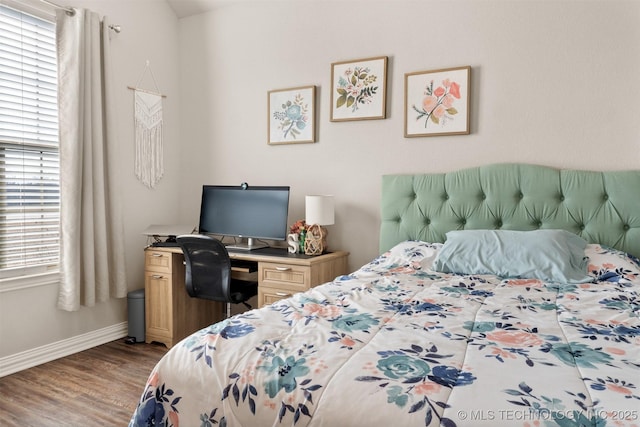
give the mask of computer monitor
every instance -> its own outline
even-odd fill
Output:
[[[248,239],[246,243],[242,242],[226,246],[231,249],[249,250],[269,246],[263,242],[259,243],[255,240],[260,239],[282,241],[286,240],[288,229],[288,211],[290,187],[286,186],[249,186],[244,184],[240,186],[208,185],[203,185],[199,225],[199,232],[203,234],[238,237]]]

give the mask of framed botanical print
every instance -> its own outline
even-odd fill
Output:
[[[331,76],[331,115],[330,120],[334,122],[339,121],[381,119],[386,118],[386,92],[387,56],[332,63]]]
[[[469,121],[470,77],[471,66],[409,73],[405,74],[405,137],[413,137],[470,134]]]
[[[304,86],[292,88],[268,91],[268,144],[274,145],[300,143],[315,143],[315,86]]]

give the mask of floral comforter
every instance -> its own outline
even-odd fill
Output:
[[[567,285],[520,279],[501,279],[495,276],[462,276],[434,272],[429,268],[441,245],[406,241],[353,273],[272,305],[237,316],[197,332],[172,348],[152,371],[129,426],[483,426],[640,426],[640,266],[636,257],[592,244],[587,247],[593,283]]]

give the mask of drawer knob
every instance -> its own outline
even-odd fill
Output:
[[[289,293],[280,292],[276,292],[276,296],[281,297],[288,297],[292,295]]]
[[[291,269],[291,267],[276,267],[276,270],[279,271],[290,271]]]
[[[161,279],[164,277],[161,275],[152,275],[152,278],[155,279]]]
[[[153,253],[152,256],[155,257],[163,257],[163,254],[159,253]]]

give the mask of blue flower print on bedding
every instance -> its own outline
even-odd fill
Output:
[[[622,379],[609,377],[603,378],[590,378],[586,377],[585,381],[590,384],[590,388],[597,391],[602,391],[607,390],[624,395],[628,399],[634,399],[640,401],[640,393],[635,384]]]
[[[569,343],[546,343],[541,348],[542,352],[547,352],[555,356],[566,365],[587,368],[597,369],[596,365],[601,364],[610,365],[613,360],[612,356],[596,348],[592,348],[582,343],[573,342]]]
[[[214,334],[217,333],[224,339],[229,339],[238,338],[247,335],[256,329],[251,325],[233,321],[228,324],[221,327],[216,333],[215,328],[212,328],[210,333]]]
[[[191,352],[196,354],[196,361],[201,359],[205,361],[208,366],[212,368],[213,354],[217,349],[216,344],[220,338],[227,340],[240,338],[255,332],[255,327],[242,321],[240,316],[222,321],[202,330],[186,339],[183,346],[190,349]]]
[[[615,321],[600,321],[593,319],[586,321],[572,320],[563,321],[562,324],[573,327],[577,332],[581,334],[581,338],[589,339],[592,342],[600,340],[615,342],[629,343],[640,337],[640,325],[625,325]]]
[[[370,328],[380,323],[380,321],[368,313],[364,313],[360,314],[350,314],[341,316],[333,321],[333,325],[334,329],[342,330],[348,332],[362,331],[368,333]]]
[[[409,240],[404,242],[399,243],[389,250],[383,255],[398,257],[408,262],[421,262],[426,258],[435,257],[435,253],[443,246],[439,243],[431,243],[413,240]]]
[[[440,412],[450,406],[444,401],[438,401],[428,396],[435,396],[445,388],[450,389],[471,384],[477,379],[469,372],[462,371],[455,367],[442,364],[445,359],[452,358],[452,354],[440,354],[437,347],[433,345],[428,348],[413,344],[410,348],[377,352],[380,357],[375,366],[367,366],[364,370],[371,370],[371,375],[355,377],[355,381],[377,383],[377,387],[382,387],[386,390],[388,403],[404,409],[412,402],[408,409],[408,413],[424,413],[425,425],[430,425],[435,416],[439,419],[439,425],[451,427],[455,427],[456,423],[452,420],[441,416]]]
[[[589,244],[585,249],[585,255],[589,258],[588,269],[588,274],[594,277],[601,282],[625,282],[640,283],[640,260],[637,258],[625,252],[607,247],[603,245],[593,244]]]
[[[135,414],[135,418],[131,420],[130,426],[134,427],[161,426],[171,427],[179,425],[179,418],[177,406],[183,397],[176,396],[173,390],[167,387],[164,383],[158,386],[158,376],[154,371],[148,381],[147,386]]]
[[[568,411],[561,398],[534,394],[534,390],[524,382],[521,382],[517,388],[503,390],[508,395],[520,398],[516,400],[506,400],[510,403],[515,405],[519,408],[529,408],[530,413],[527,415],[532,419],[543,419],[545,426],[549,427],[553,426],[568,427],[583,427],[588,426],[599,427],[603,427],[607,425],[606,419],[601,418],[600,414],[604,414],[604,411],[596,411],[593,404],[589,402],[587,395],[582,392],[573,392],[565,390],[568,395],[568,400],[573,403],[577,404],[580,410],[576,410]]]
[[[380,359],[377,364],[377,368],[387,377],[393,379],[407,379],[411,380],[426,377],[431,370],[428,364],[421,359],[408,356],[402,352],[398,354],[390,354]]]
[[[211,427],[215,426],[222,427],[227,427],[226,417],[222,416],[219,421],[215,419],[218,408],[214,408],[210,413],[204,413],[200,415],[200,423],[201,421],[200,427]]]
[[[306,325],[320,318],[330,320],[342,314],[343,308],[336,304],[331,304],[328,300],[313,298],[304,294],[298,294],[293,297],[295,304],[290,304],[283,300],[278,301],[270,305],[269,309],[273,311],[278,312],[282,315],[283,320],[291,327],[297,322],[302,322]]]
[[[542,345],[551,345],[555,342],[559,341],[558,337],[552,335],[540,334],[536,328],[519,328],[508,322],[478,321],[464,321],[463,328],[472,332],[472,336],[468,338],[469,344],[481,352],[486,352],[485,357],[492,358],[501,363],[514,359],[522,359],[528,367],[533,367],[539,364],[553,367],[552,363],[536,356],[536,352],[542,349]],[[467,339],[465,336],[457,339]]]
[[[399,243],[378,257],[366,266],[365,269],[376,271],[382,268],[386,269],[393,265],[409,267],[416,270],[429,270],[435,259],[439,250],[443,245],[440,243],[431,243],[413,240],[409,240]]]
[[[265,390],[270,398],[274,398],[282,388],[288,393],[291,393],[297,386],[296,378],[304,376],[310,372],[309,368],[305,363],[305,358],[301,358],[297,359],[293,356],[289,356],[284,360],[278,355],[271,360],[271,365],[261,366],[259,368],[264,369],[274,377],[265,383]]]
[[[279,405],[278,418],[281,423],[288,414],[293,414],[293,425],[297,424],[301,416],[311,417],[314,403],[314,392],[322,388],[320,384],[313,384],[314,380],[308,376],[313,370],[317,372],[327,367],[318,366],[322,361],[310,361],[311,355],[315,353],[316,349],[314,345],[304,345],[296,350],[286,349],[281,341],[271,341],[267,340],[254,349],[260,353],[262,360],[254,369],[266,373],[264,381],[257,382],[251,369],[246,369],[240,372],[234,372],[229,375],[229,382],[223,391],[222,400],[232,399],[236,405],[244,404],[248,405],[252,415],[256,415],[256,401],[260,401],[267,406],[275,408]]]

